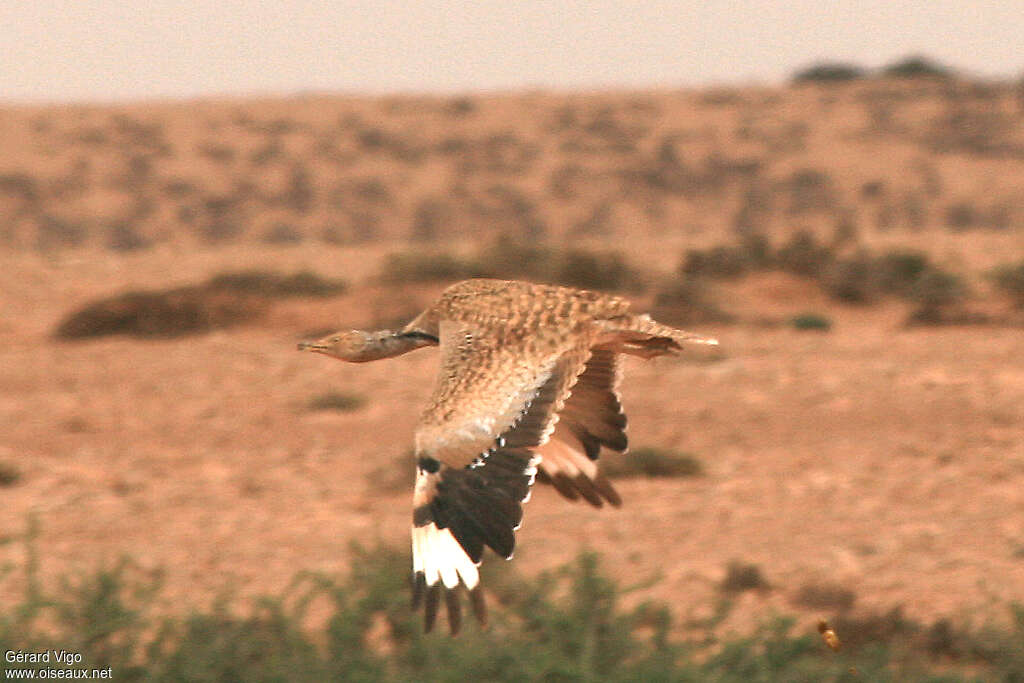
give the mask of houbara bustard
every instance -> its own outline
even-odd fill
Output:
[[[487,615],[477,572],[485,545],[504,558],[511,559],[518,528],[535,479],[550,484],[568,500],[584,499],[595,506],[622,504],[619,495],[597,467],[600,450],[627,451],[626,422],[618,391],[621,374],[619,353],[649,358],[681,352],[687,344],[716,345],[717,341],[657,323],[648,316],[631,314],[626,299],[596,292],[513,281],[474,278],[448,287],[439,299],[400,331],[343,331],[298,347],[350,362],[365,362],[396,356],[424,346],[441,346],[441,368],[433,395],[415,431],[416,477],[413,500],[413,607],[425,606],[425,628],[431,630],[443,595],[453,635],[461,626],[460,585],[467,589],[474,615],[484,624]]]

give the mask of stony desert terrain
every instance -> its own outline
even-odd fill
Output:
[[[840,605],[807,603],[809,588],[853,591],[855,609],[880,612],[899,605],[913,618],[997,616],[1010,601],[1024,601],[1024,340],[1019,303],[990,277],[994,268],[1024,261],[1024,96],[1017,86],[944,81],[874,81],[840,85],[701,91],[378,98],[330,97],[0,109],[0,568],[0,591],[9,595],[23,587],[24,535],[33,517],[40,531],[36,544],[45,581],[131,556],[143,569],[164,569],[170,608],[206,602],[228,588],[246,595],[282,589],[299,570],[345,571],[352,541],[403,545],[408,539],[411,434],[437,367],[430,349],[386,362],[354,367],[295,352],[296,341],[325,328],[385,324],[411,316],[447,283],[381,277],[393,253],[468,255],[501,236],[524,244],[612,253],[641,275],[624,288],[640,307],[663,306],[689,250],[731,244],[755,234],[778,246],[803,231],[838,255],[917,249],[961,285],[956,302],[941,300],[939,324],[906,324],[918,301],[882,292],[853,302],[835,294],[836,273],[771,265],[708,281],[724,317],[697,309],[679,319],[720,339],[727,353],[721,362],[628,361],[623,391],[633,445],[691,453],[705,468],[702,477],[619,479],[624,508],[597,511],[538,488],[528,506],[514,565],[529,574],[561,565],[585,548],[600,551],[607,571],[631,584],[656,579],[629,599],[665,598],[684,616],[707,613],[732,561],[757,565],[768,585],[736,596],[740,621],[780,612],[815,619]],[[150,338],[119,335],[64,341],[53,334],[63,317],[97,299],[125,292],[195,285],[217,274],[255,268],[285,273],[306,270],[349,283],[335,297],[276,299],[253,321],[199,334]],[[360,398],[351,411],[310,410],[310,401],[332,391]],[[800,330],[790,319],[808,312],[831,322],[828,331]]]

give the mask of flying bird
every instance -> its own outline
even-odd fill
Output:
[[[505,559],[512,558],[518,526],[535,480],[550,484],[566,499],[619,506],[622,499],[597,466],[602,447],[622,454],[627,450],[626,423],[618,389],[621,377],[620,353],[647,358],[679,353],[688,345],[716,345],[718,341],[657,323],[649,315],[630,313],[627,299],[584,290],[514,281],[472,279],[449,286],[434,303],[400,331],[342,331],[298,347],[356,364],[396,356],[426,346],[440,346],[441,366],[435,389],[414,433],[416,476],[413,498],[413,607],[424,606],[426,631],[433,626],[443,596],[452,634],[459,632],[462,616],[459,592],[467,591],[474,615],[484,624],[487,614],[477,572],[486,546]]]

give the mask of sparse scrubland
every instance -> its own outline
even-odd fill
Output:
[[[0,649],[78,648],[94,666],[112,665],[119,680],[405,680],[461,680],[471,671],[496,680],[1017,680],[1024,675],[1024,507],[1024,374],[1024,91],[1019,83],[970,82],[919,59],[871,74],[847,64],[811,65],[787,87],[612,93],[370,98],[315,96],[269,100],[0,109],[0,424]],[[625,501],[623,509],[594,511],[537,490],[528,507],[513,573],[485,561],[493,612],[490,632],[423,636],[408,609],[404,553],[354,548],[405,543],[412,472],[410,436],[437,367],[431,350],[357,368],[295,352],[295,341],[345,327],[398,327],[453,280],[477,276],[532,279],[620,293],[659,319],[720,337],[727,360],[697,364],[627,362],[623,393],[634,454],[601,456]],[[831,653],[814,627],[827,618],[844,645]],[[33,513],[41,531],[27,546],[17,531]]]
[[[297,574],[283,593],[243,602],[222,596],[213,607],[169,616],[154,608],[161,595],[161,577],[124,559],[93,574],[67,579],[59,590],[40,589],[30,563],[26,594],[0,612],[0,647],[9,652],[70,651],[81,655],[87,668],[111,669],[115,680],[132,681],[352,681],[544,680],[589,681],[842,681],[959,682],[1018,679],[1024,675],[1024,606],[1014,605],[1008,619],[962,629],[943,619],[927,625],[905,618],[899,610],[850,616],[855,595],[838,586],[803,585],[793,601],[834,615],[827,624],[840,636],[838,652],[829,648],[819,634],[784,615],[765,616],[748,635],[720,634],[716,630],[742,592],[771,590],[756,565],[730,563],[711,617],[681,622],[669,605],[649,600],[628,608],[622,599],[632,590],[607,577],[594,553],[582,554],[571,563],[528,580],[498,564],[484,574],[493,595],[490,627],[472,625],[455,639],[444,633],[423,634],[419,616],[408,609],[406,554],[385,547],[352,547],[352,569],[343,580],[311,571]],[[54,665],[1,662],[0,670],[49,668]],[[38,560],[29,546],[29,563]]]

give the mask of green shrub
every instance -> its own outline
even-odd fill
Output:
[[[1024,308],[1024,259],[1016,263],[1000,265],[991,271],[990,276],[996,287],[1010,296],[1015,302],[1017,307]]]
[[[623,456],[614,456],[603,462],[602,467],[606,475],[613,478],[636,477],[691,477],[704,475],[704,468],[700,460],[691,454],[664,450],[650,447],[643,447],[631,451]]]
[[[874,277],[875,284],[881,291],[905,296],[909,295],[917,281],[923,273],[932,268],[928,257],[924,252],[898,249],[889,251],[876,258],[873,263]]]
[[[325,279],[304,270],[287,276],[264,271],[252,270],[223,273],[215,276],[202,285],[160,290],[133,291],[96,300],[65,316],[58,324],[54,334],[60,339],[80,339],[117,334],[145,337],[173,337],[221,329],[249,322],[261,316],[268,309],[269,299],[285,297],[333,297],[346,289],[345,281]]]
[[[716,246],[706,250],[691,249],[687,251],[685,258],[679,269],[681,274],[689,278],[698,277],[729,279],[736,278],[747,273],[753,265],[749,259],[746,250],[740,246]]]
[[[790,321],[790,325],[795,329],[800,330],[823,331],[829,331],[833,324],[831,319],[824,315],[816,313],[805,313],[793,317]]]
[[[490,604],[491,626],[484,630],[468,622],[457,639],[443,632],[423,634],[421,618],[409,609],[409,554],[381,547],[352,547],[351,570],[344,580],[300,572],[284,592],[244,603],[222,597],[209,607],[167,615],[160,574],[143,571],[129,561],[62,581],[51,591],[39,582],[37,550],[29,533],[24,595],[0,606],[0,651],[39,651],[58,648],[81,654],[84,668],[112,668],[115,681],[458,681],[462,680],[631,681],[866,681],[924,683],[985,680],[1017,681],[1024,675],[1024,607],[1014,606],[1011,623],[969,629],[942,619],[928,626],[905,619],[898,609],[882,614],[855,615],[844,612],[829,622],[842,641],[842,652],[832,653],[812,629],[795,630],[793,618],[779,617],[765,621],[747,635],[721,635],[715,630],[730,613],[730,598],[721,598],[711,619],[690,622],[681,640],[669,606],[649,601],[629,610],[621,606],[622,587],[601,572],[597,555],[583,554],[569,565],[527,581],[515,575],[504,562],[485,562],[482,576]],[[728,595],[768,587],[758,566],[732,562],[720,588]],[[54,664],[12,664],[0,658],[0,670],[45,668]],[[315,602],[317,619],[309,619]]]
[[[801,586],[793,598],[792,602],[801,606],[818,610],[835,610],[844,611],[852,608],[856,600],[856,593],[843,585],[830,583],[807,583]]]
[[[719,306],[714,290],[710,284],[699,278],[683,278],[673,280],[655,295],[654,303],[651,313],[653,317],[667,324],[680,326],[711,322],[730,322],[735,318]]]
[[[21,470],[11,463],[4,462],[0,462],[0,487],[11,487],[17,484],[21,480]]]
[[[266,306],[264,299],[227,292],[220,292],[198,287],[185,287],[176,289],[159,291],[134,291],[97,300],[65,316],[58,324],[54,333],[57,338],[70,340],[120,334],[142,337],[172,337],[199,333],[233,326],[254,320],[265,312]]]
[[[823,273],[823,286],[828,294],[833,298],[848,303],[866,303],[874,296],[875,284],[873,276],[873,262],[865,255],[859,255],[851,258],[838,260],[830,264]]]
[[[834,260],[834,254],[830,248],[820,244],[812,232],[801,230],[793,235],[788,241],[777,250],[775,260],[780,269],[802,276],[815,278],[824,273]]]
[[[719,586],[720,590],[726,593],[738,593],[751,590],[764,590],[770,587],[758,565],[737,561],[733,561],[728,564],[726,574]]]
[[[946,79],[952,76],[951,70],[924,56],[910,56],[887,66],[882,69],[882,74],[887,77],[906,78],[933,78]]]
[[[856,65],[840,62],[824,62],[807,67],[798,71],[793,75],[792,80],[797,83],[810,82],[822,82],[827,83],[846,82],[863,78],[866,72],[864,68]]]
[[[358,410],[365,406],[367,402],[366,396],[361,395],[334,391],[330,391],[313,397],[307,402],[306,409],[309,411],[325,411],[350,412]]]

